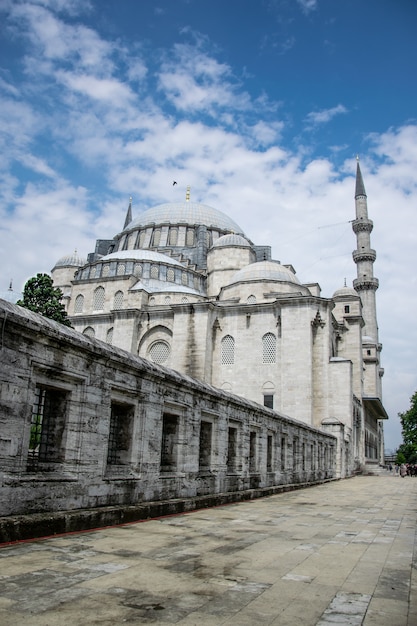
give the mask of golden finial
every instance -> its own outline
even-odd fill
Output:
[[[188,185],[186,189],[186,201],[187,203],[190,199],[190,193],[191,189],[189,185]]]

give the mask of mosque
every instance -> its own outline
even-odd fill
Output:
[[[356,216],[352,223],[357,245],[352,255],[358,272],[352,287],[341,287],[330,297],[322,297],[319,283],[301,284],[292,265],[283,265],[271,258],[271,247],[255,245],[235,221],[217,209],[191,200],[189,188],[184,202],[162,204],[144,211],[134,218],[130,202],[123,229],[111,240],[97,240],[95,250],[85,260],[74,254],[60,259],[51,271],[54,285],[61,288],[66,309],[73,326],[78,331],[195,379],[263,405],[317,429],[334,424],[342,425],[348,445],[347,474],[383,462],[383,420],[388,417],[382,403],[380,354],[375,295],[379,282],[372,273],[376,254],[369,242],[374,223],[368,218],[367,197],[358,160],[357,165],[355,199]]]

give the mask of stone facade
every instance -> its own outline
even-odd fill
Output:
[[[367,199],[358,162],[355,195],[356,218],[352,223],[357,242],[353,257],[358,276],[353,287],[344,286],[329,297],[323,297],[319,284],[301,284],[292,266],[271,259],[271,247],[255,245],[227,215],[209,206],[191,201],[188,190],[185,202],[161,205],[146,210],[133,220],[131,204],[122,231],[111,240],[98,240],[87,261],[70,257],[61,258],[52,270],[54,284],[63,290],[67,312],[75,329],[85,334],[244,398],[267,406],[315,428],[326,428],[336,423],[349,447],[342,467],[345,476],[383,461],[383,420],[387,418],[382,402],[380,353],[382,348],[378,338],[375,292],[379,282],[372,276],[376,252],[369,247],[372,223],[367,214]]]
[[[338,421],[318,429],[256,403],[212,386],[85,335],[5,301],[0,301],[1,346],[0,357],[0,516],[10,516],[136,505],[140,503],[179,499],[190,500],[224,494],[235,494],[236,500],[243,491],[255,490],[260,495],[272,492],[277,486],[306,485],[339,477],[350,451]]]

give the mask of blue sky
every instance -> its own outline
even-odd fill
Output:
[[[11,278],[17,291],[38,271],[49,272],[58,258],[76,250],[83,256],[94,249],[95,238],[110,238],[122,229],[130,195],[133,199],[133,216],[158,203],[182,200],[189,184],[192,199],[212,206],[230,215],[256,244],[271,244],[274,258],[293,265],[301,282],[320,282],[324,298],[357,276],[351,254],[356,245],[350,222],[354,217],[355,156],[359,153],[368,199],[369,217],[375,222],[371,241],[378,254],[374,270],[381,283],[377,295],[380,340],[383,344],[384,402],[391,419],[386,425],[386,446],[393,449],[402,441],[397,412],[408,409],[410,396],[417,388],[416,353],[417,173],[417,4],[410,0],[37,0],[0,0],[0,183],[1,290],[7,289]]]

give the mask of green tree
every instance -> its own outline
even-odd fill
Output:
[[[38,273],[37,275],[26,282],[23,293],[23,299],[18,301],[17,304],[32,311],[40,314],[45,317],[61,323],[67,326],[72,327],[61,300],[63,294],[61,290],[53,286],[52,278],[47,274]]]
[[[409,410],[398,414],[401,422],[402,428],[403,444],[400,445],[397,451],[397,458],[399,453],[405,458],[405,462],[415,464],[417,463],[417,393],[416,391],[410,400],[410,406]]]

